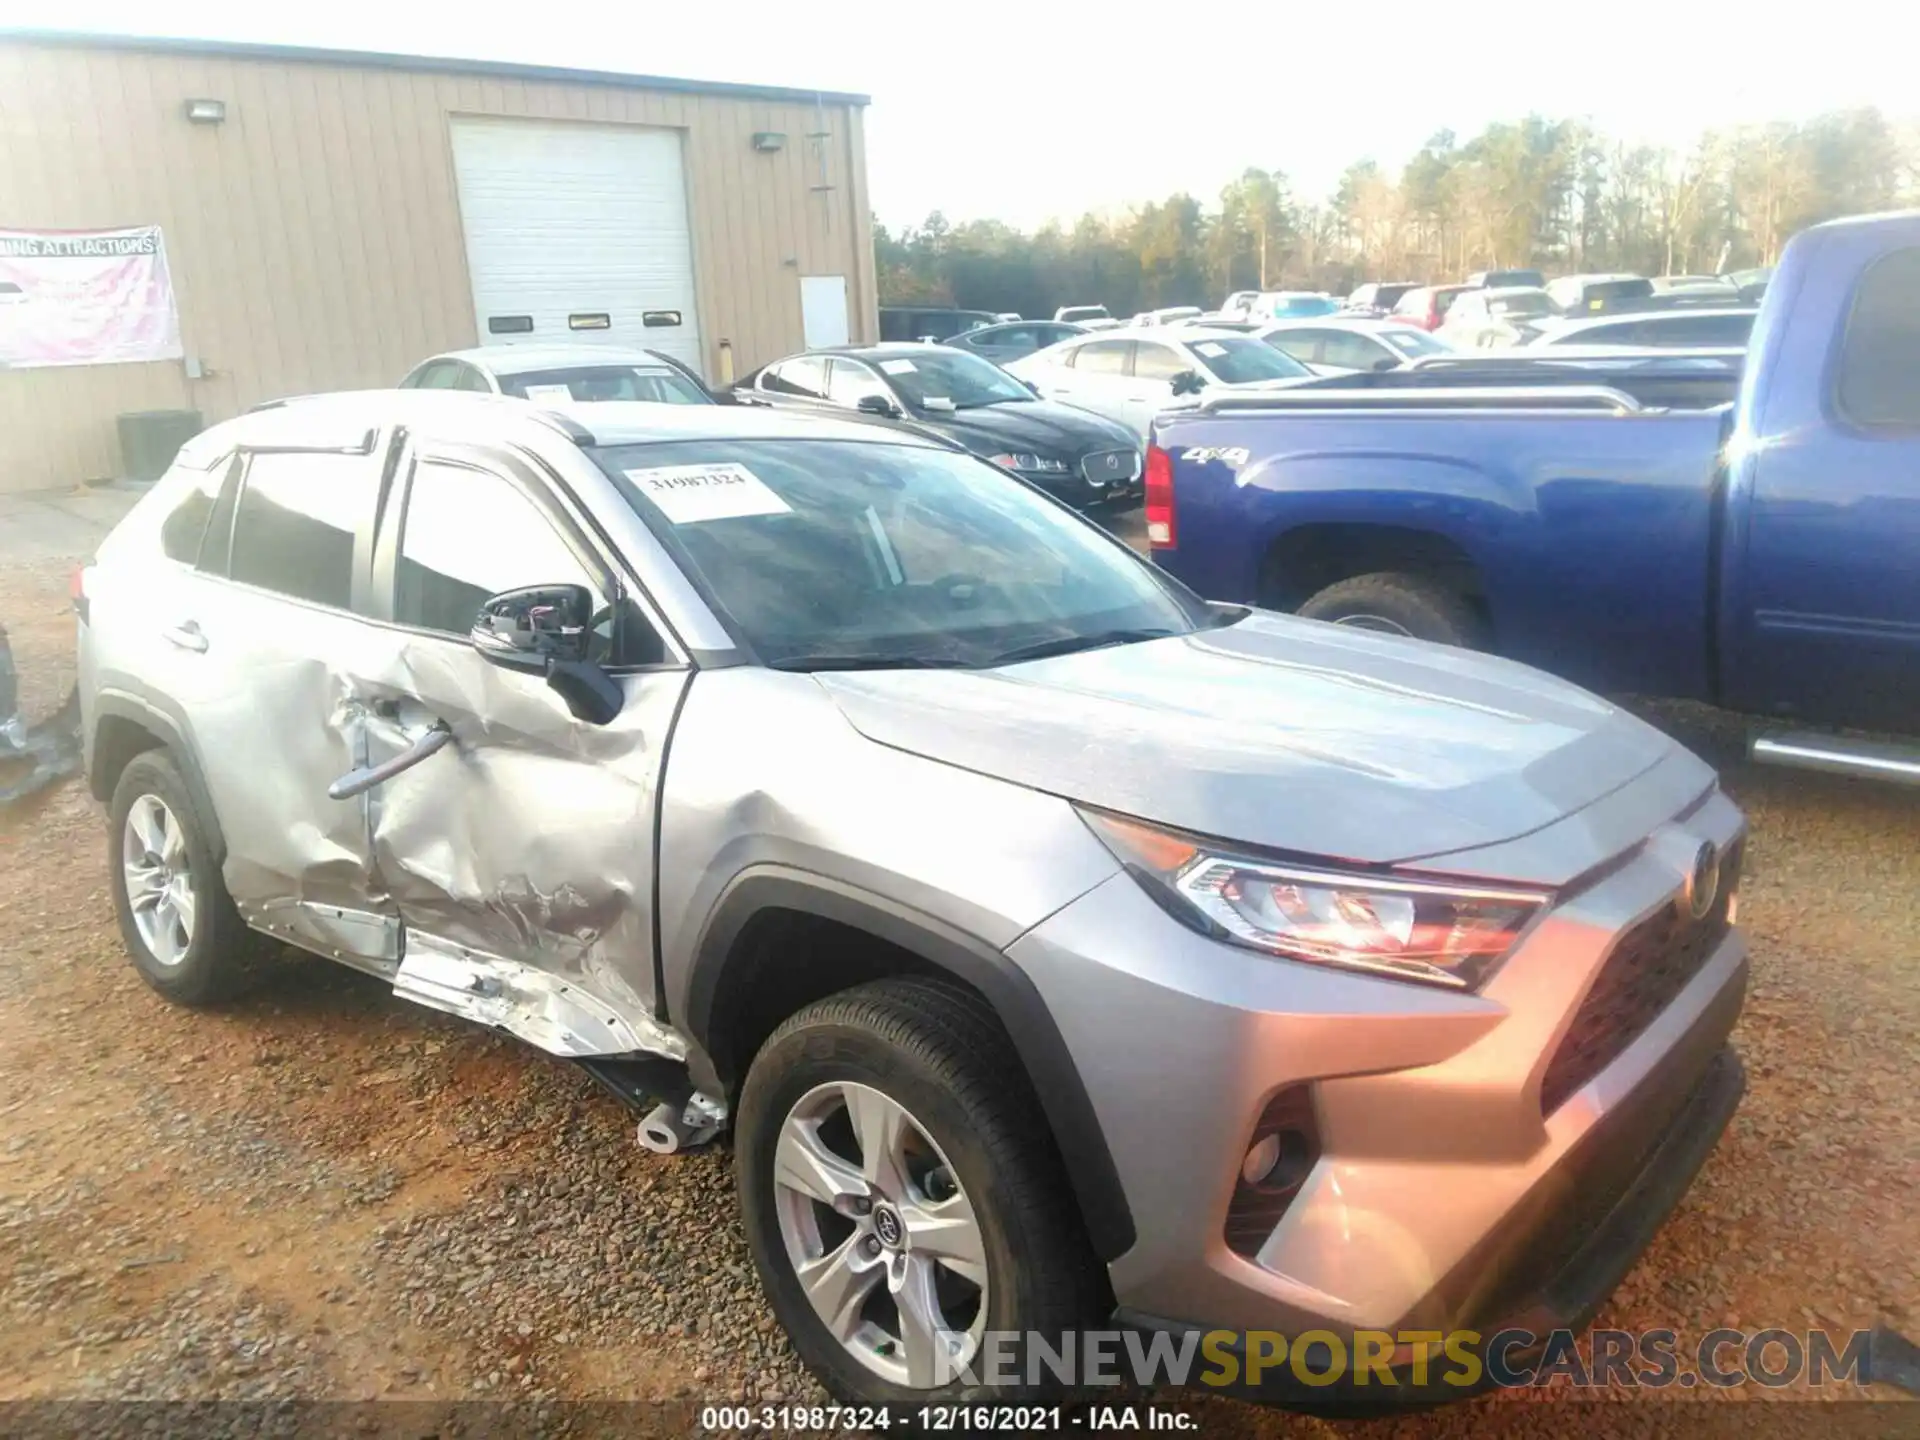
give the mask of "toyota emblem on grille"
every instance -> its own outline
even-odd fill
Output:
[[[1720,895],[1722,856],[1711,843],[1703,842],[1696,853],[1687,884],[1686,902],[1690,915],[1696,920],[1704,918],[1712,909]]]

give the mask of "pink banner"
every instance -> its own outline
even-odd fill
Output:
[[[178,315],[159,226],[107,231],[29,231],[0,229],[0,367],[29,368],[169,360],[183,357]]]

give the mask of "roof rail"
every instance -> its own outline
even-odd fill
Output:
[[[1244,411],[1330,409],[1415,410],[1466,406],[1537,410],[1582,409],[1627,414],[1642,412],[1646,407],[1626,392],[1603,385],[1571,385],[1554,387],[1496,386],[1340,390],[1333,388],[1215,395],[1202,400],[1197,407],[1204,414]]]

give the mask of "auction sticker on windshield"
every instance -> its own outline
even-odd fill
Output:
[[[896,375],[912,373],[917,369],[914,363],[911,359],[888,359],[879,361],[880,369],[885,373]]]
[[[567,384],[536,384],[525,387],[525,398],[532,402],[567,402],[573,399],[572,392]]]
[[[736,462],[710,465],[687,465],[625,470],[624,475],[675,525],[791,512],[787,503],[746,467]]]
[[[1209,358],[1222,358],[1226,353],[1225,348],[1216,342],[1202,342],[1197,344],[1192,348],[1198,353]]]

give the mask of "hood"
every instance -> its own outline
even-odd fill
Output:
[[[1676,748],[1666,737],[1588,692],[1511,662],[1356,629],[1258,612],[1237,624],[1197,634],[983,670],[819,673],[816,678],[859,732],[874,742],[1089,804],[1229,841],[1325,859],[1374,864],[1409,861],[1511,840],[1564,818],[1641,776]]]
[[[913,423],[959,442],[979,455],[1006,449],[1026,450],[1057,458],[1077,458],[1091,451],[1120,448],[1138,450],[1140,441],[1133,431],[1087,411],[1059,403],[1035,399],[1029,403],[1016,401],[947,413],[918,411]]]

